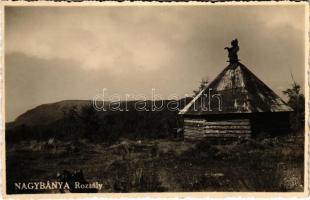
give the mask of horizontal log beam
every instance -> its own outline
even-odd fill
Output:
[[[235,138],[240,137],[244,138],[242,137],[250,137],[250,134],[239,135],[235,134],[206,134],[205,137],[208,138],[214,137],[217,138],[223,138],[230,137]]]
[[[185,135],[199,135],[203,136],[206,135],[202,132],[196,132],[188,131],[183,134]]]
[[[208,125],[203,128],[205,129],[242,129],[249,130],[252,128],[248,125]]]
[[[198,120],[200,121],[196,120],[184,120],[184,123],[192,123],[197,124],[195,123],[201,124],[205,123],[205,120]]]
[[[220,134],[249,134],[252,132],[249,130],[205,130],[206,135],[207,134],[211,133]]]
[[[184,128],[187,129],[185,128],[192,129],[203,130],[206,128],[203,126],[199,127],[195,126],[191,126],[185,125]]]
[[[205,122],[205,125],[250,125],[250,122],[233,122],[223,121],[219,121],[217,122]]]
[[[202,124],[199,124],[195,123],[197,124],[189,123],[184,123],[184,126],[199,127],[203,127],[206,125]]]
[[[248,119],[226,119],[228,120],[224,120],[222,121],[235,122],[247,122],[251,121]],[[219,121],[221,121],[220,119]]]

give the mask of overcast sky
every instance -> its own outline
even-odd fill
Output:
[[[304,6],[281,6],[173,6],[87,7],[7,7],[5,11],[5,38],[6,52],[5,56],[6,121],[11,121],[24,112],[40,104],[72,99],[91,99],[107,87],[106,95],[117,93],[121,95],[128,94],[142,94],[150,97],[153,88],[164,97],[173,94],[182,97],[186,94],[192,94],[192,90],[197,88],[202,77],[207,77],[211,80],[227,66],[227,53],[223,47],[230,45],[231,39],[238,38],[240,47],[239,56],[241,62],[245,65],[278,94],[282,97],[281,91],[288,87],[291,83],[290,70],[296,81],[302,85],[304,84],[304,35],[305,11]]]

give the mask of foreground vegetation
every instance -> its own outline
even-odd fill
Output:
[[[134,140],[120,139],[115,144],[101,143],[94,143],[84,139],[71,142],[64,142],[57,140],[38,141],[34,140],[17,143],[7,148],[7,188],[9,193],[18,193],[13,186],[13,182],[46,181],[52,181],[57,179],[57,174],[63,170],[83,170],[85,178],[89,183],[97,181],[103,184],[103,188],[98,192],[157,192],[200,191],[303,191],[304,151],[303,147],[304,139],[302,135],[295,135],[242,141],[225,144],[212,144],[207,141],[195,142],[163,139],[159,140]],[[42,192],[61,192],[57,190],[35,191],[28,190],[29,193]]]

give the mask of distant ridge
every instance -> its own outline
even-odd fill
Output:
[[[34,108],[29,110],[17,117],[15,121],[6,123],[6,129],[13,129],[18,126],[25,125],[30,127],[33,126],[43,126],[51,124],[64,118],[64,112],[69,110],[74,107],[76,107],[78,111],[83,107],[88,105],[92,105],[92,100],[64,100],[58,102],[40,105]],[[191,97],[178,100],[181,102],[180,105],[181,108],[190,101],[191,101]],[[128,107],[131,108],[136,101],[128,101]],[[153,101],[147,100],[147,107],[150,108]],[[109,112],[99,112],[103,115]],[[109,102],[105,102],[105,106],[109,104]],[[165,103],[169,102],[169,100],[164,100]],[[126,103],[123,100],[121,103],[122,104]]]
[[[11,125],[9,126],[18,126],[23,124],[28,126],[43,125],[49,124],[61,119],[64,117],[64,111],[67,111],[74,106],[76,106],[78,110],[82,107],[91,104],[91,100],[62,100],[64,101],[54,102],[56,103],[43,104],[36,107],[27,111],[16,118],[16,120],[10,123]]]

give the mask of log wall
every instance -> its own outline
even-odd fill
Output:
[[[223,139],[235,139],[249,137],[251,133],[251,124],[249,119],[232,119],[212,121],[209,121],[205,119],[198,119],[184,118],[184,138],[193,140],[222,138]]]

